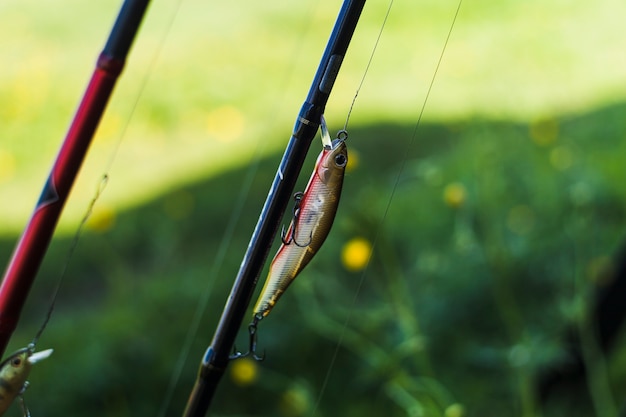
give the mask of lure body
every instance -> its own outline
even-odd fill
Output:
[[[277,301],[290,284],[315,255],[327,237],[335,217],[340,197],[347,160],[347,148],[344,140],[335,139],[330,146],[325,146],[318,158],[312,175],[304,192],[299,199],[294,213],[294,217],[283,239],[283,243],[276,254],[271,264],[268,276],[260,296],[254,309],[255,322],[267,316]]]
[[[3,415],[16,397],[24,392],[27,384],[27,379],[33,364],[48,357],[52,353],[52,349],[45,350],[40,352],[34,353],[32,347],[26,347],[15,352],[0,364],[0,415]]]

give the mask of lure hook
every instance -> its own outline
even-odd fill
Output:
[[[293,197],[295,202],[293,210],[292,228],[290,236],[287,239],[287,232],[283,224],[281,231],[281,240],[284,245],[289,245],[292,243],[299,247],[306,247],[310,245],[312,241],[312,234],[309,238],[309,241],[305,244],[298,243],[295,237],[297,234],[297,228],[301,203],[304,196],[304,192],[296,192]]]
[[[238,352],[234,346],[233,354],[228,358],[232,360],[246,357],[251,356],[254,360],[259,361],[263,361],[265,358],[265,351],[261,357],[257,353],[257,337],[258,323],[263,316],[255,315],[253,321],[248,325],[249,339],[249,349],[247,353]]]
[[[251,354],[253,358],[257,361],[263,361],[265,358],[265,351],[262,356],[257,355],[256,351],[257,339],[257,330],[258,320],[256,315],[253,322],[249,324],[248,328],[250,339],[249,354]]]

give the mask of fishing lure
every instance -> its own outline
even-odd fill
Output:
[[[286,233],[282,233],[282,243],[271,264],[268,276],[263,289],[254,309],[254,316],[257,321],[267,316],[283,293],[315,255],[329,234],[338,207],[347,161],[347,148],[344,139],[336,138],[330,145],[326,145],[319,156],[312,175],[304,192],[295,194],[296,203],[294,210],[294,216]]]
[[[77,246],[82,230],[90,216],[96,203],[108,182],[108,174],[104,174],[99,183],[96,191],[78,227],[68,253],[63,270],[56,283],[47,312],[42,324],[31,342],[28,346],[17,351],[0,363],[0,417],[4,414],[16,397],[20,396],[22,410],[25,417],[31,417],[22,395],[28,385],[27,379],[31,370],[32,365],[52,355],[53,349],[44,350],[39,352],[35,352],[35,347],[39,339],[49,323],[56,304],[60,288],[66,274],[69,263]]]
[[[27,379],[30,373],[33,364],[47,358],[53,353],[53,349],[47,349],[39,352],[35,352],[35,348],[38,341],[48,324],[54,310],[60,287],[66,272],[67,265],[76,246],[81,229],[85,222],[101,190],[100,187],[95,197],[91,202],[86,215],[80,225],[69,253],[66,265],[56,284],[46,315],[43,322],[32,341],[28,346],[13,353],[0,363],[0,416],[2,416],[16,398],[19,396],[24,417],[30,417],[30,414],[26,406],[23,395],[28,385]]]
[[[21,400],[21,404],[24,416],[31,417],[22,395],[28,385],[27,379],[31,370],[32,365],[52,355],[53,349],[44,350],[39,352],[35,352],[35,346],[48,324],[54,311],[60,288],[66,274],[69,263],[78,244],[83,228],[90,216],[96,203],[108,182],[108,174],[104,174],[99,183],[96,191],[78,227],[68,253],[63,270],[56,283],[46,315],[42,324],[32,341],[28,346],[17,351],[0,363],[0,415],[1,417],[18,395]]]
[[[250,338],[249,353],[242,353],[235,351],[230,359],[234,359],[251,355],[258,360],[264,359],[256,355],[256,332],[258,322],[269,314],[280,297],[318,251],[327,237],[333,223],[340,199],[346,165],[348,160],[346,143],[347,132],[341,131],[336,139],[331,140],[323,116],[321,122],[323,149],[318,157],[314,170],[304,192],[299,192],[294,195],[295,203],[292,220],[286,232],[283,230],[281,234],[282,243],[271,263],[269,273],[253,311],[253,320],[248,327]]]
[[[4,360],[0,365],[0,416],[4,414],[16,397],[20,396],[22,403],[22,407],[25,417],[30,415],[24,403],[23,397],[21,397],[28,385],[27,379],[29,375],[32,365],[52,355],[53,349],[49,349],[38,352],[34,352],[34,343],[17,351]]]
[[[256,352],[257,328],[258,322],[269,314],[282,294],[311,260],[325,241],[331,229],[339,203],[345,171],[348,160],[346,143],[347,132],[341,131],[336,139],[331,140],[325,121],[322,115],[321,125],[323,149],[318,157],[314,170],[304,192],[299,192],[294,195],[295,203],[292,220],[286,232],[282,230],[281,237],[282,243],[270,265],[269,273],[257,302],[253,310],[253,319],[248,328],[250,339],[249,352],[245,354],[235,351],[230,359],[234,359],[251,355],[258,360],[263,360],[263,356],[257,356]]]

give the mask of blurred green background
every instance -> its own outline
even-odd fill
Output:
[[[259,346],[268,353],[265,362],[235,361],[225,376],[210,413],[216,416],[616,416],[626,391],[625,335],[619,336],[610,355],[599,354],[587,317],[594,292],[610,283],[615,256],[625,237],[626,41],[622,30],[626,7],[622,1],[464,1],[417,129],[416,125],[458,3],[454,0],[396,0],[348,126],[350,166],[336,223],[322,250],[259,328]],[[200,358],[210,340],[296,116],[310,85],[341,1],[210,2],[164,0],[152,4],[58,228],[8,351],[27,345],[43,321],[53,289],[67,261],[72,239],[104,172],[110,177],[71,259],[55,311],[38,347],[55,349],[54,356],[34,369],[26,398],[33,416],[78,415],[130,416],[182,414]],[[121,3],[117,1],[41,0],[4,0],[0,8],[0,259],[5,265],[26,222]],[[388,5],[387,1],[368,1],[325,112],[332,131],[340,130],[366,67]],[[589,374],[541,402],[535,392],[537,374],[569,360],[568,328],[580,337]],[[304,187],[317,154],[315,145],[299,182]],[[199,330],[188,335],[200,307]],[[244,349],[247,335],[242,327],[238,345]],[[8,415],[21,415],[17,406]]]

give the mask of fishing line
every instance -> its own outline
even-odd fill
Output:
[[[70,262],[78,245],[79,240],[85,226],[93,211],[93,207],[108,183],[108,176],[104,173],[94,195],[85,212],[74,235],[67,254],[63,267],[52,294],[51,301],[43,323],[31,343],[33,347],[36,345],[43,332],[47,326],[55,307],[61,285],[67,273]]]
[[[234,207],[229,218],[208,275],[208,282],[198,301],[186,335],[167,387],[157,416],[162,417],[166,415],[190,352],[197,335],[216,279],[223,265],[231,243],[235,234],[235,229],[241,217],[251,189],[257,174],[267,141],[261,140],[257,142],[255,151],[251,155],[246,176],[242,184]],[[299,46],[314,25],[310,22],[300,34],[299,40],[293,42],[295,50],[292,57],[304,52]],[[281,79],[286,80],[292,77],[295,72],[295,63],[298,59],[289,59],[292,64]],[[285,102],[284,97],[287,91],[284,91],[282,98],[277,98],[274,106],[270,108],[270,113],[275,114],[277,107],[276,103],[281,104]],[[312,2],[306,15],[311,15]],[[277,121],[275,118],[270,117],[265,119]]]
[[[156,50],[144,75],[136,96],[124,125],[114,145],[110,155],[103,169],[103,173],[100,177],[94,194],[74,234],[68,250],[67,256],[56,284],[53,291],[50,304],[42,325],[33,339],[30,345],[35,346],[49,322],[55,307],[61,285],[68,271],[69,265],[77,247],[86,224],[93,212],[96,203],[99,199],[107,185],[109,181],[110,171],[117,156],[122,143],[133,115],[137,107],[140,98],[146,87],[150,72],[154,66],[162,50],[162,46],[170,31],[181,4],[182,0],[178,0],[174,12],[169,20]]]
[[[125,122],[120,132],[119,137],[114,146],[109,159],[103,170],[104,176],[108,176],[112,166],[118,154],[122,142],[125,137],[132,118],[138,106],[139,101],[143,95],[153,70],[156,66],[157,61],[161,58],[162,53],[165,42],[169,36],[174,22],[178,16],[183,0],[175,0],[173,12],[169,15],[169,19],[165,23],[165,27],[154,52],[150,60],[146,70],[142,78],[134,100]]]
[[[343,130],[346,131],[351,114],[357,98],[362,87],[371,65],[376,51],[384,29],[386,23],[390,14],[394,1],[395,0],[391,0],[388,7],[384,18],[375,42],[367,64],[363,75],[361,79],[351,103],[345,122]]]
[[[123,140],[126,135],[127,130],[140,98],[144,91],[151,71],[161,53],[164,42],[170,31],[179,9],[183,0],[178,0],[175,7],[175,10],[168,22],[157,48],[144,75],[130,112],[110,155],[104,167],[103,172],[99,180],[94,194],[72,238],[67,254],[66,258],[52,293],[51,300],[43,322],[29,346],[34,348],[47,326],[51,318],[57,302],[59,291],[66,276],[72,259],[78,245],[86,224],[91,216],[93,212],[95,205],[101,196],[109,181],[111,167],[118,154]]]
[[[29,357],[31,360],[36,356],[35,349],[37,343],[48,324],[50,320],[56,304],[60,288],[64,279],[67,274],[69,264],[78,245],[79,240],[85,225],[91,215],[94,206],[108,182],[108,176],[105,174],[102,178],[92,199],[74,235],[71,243],[61,272],[54,288],[46,315],[42,324],[33,339],[27,346],[28,351],[30,352]],[[27,407],[23,396],[22,393],[18,394],[22,410],[23,416],[31,417]],[[12,385],[3,378],[1,383],[5,384]],[[24,390],[28,385],[23,385]],[[6,397],[1,398],[4,401]],[[52,352],[51,348],[48,352]],[[7,389],[6,386],[2,389]]]
[[[322,383],[321,389],[311,415],[315,415],[324,394],[328,386],[331,374],[337,359],[339,351],[343,343],[346,330],[350,322],[351,316],[364,283],[367,272],[368,272],[372,254],[377,244],[396,192],[403,172],[405,168],[408,152],[412,147],[417,136],[417,132],[423,116],[427,102],[429,97],[442,61],[460,10],[463,0],[459,0],[458,4],[449,29],[434,71],[427,90],[425,98],[419,113],[418,118],[407,146],[397,175],[394,181],[389,199],[383,213],[383,215],[375,234],[372,244],[372,250],[361,275],[351,305],[349,312],[344,322],[343,327],[330,362],[328,370]],[[388,9],[387,15],[390,13]]]
[[[234,209],[230,217],[226,228],[223,235],[210,271],[208,283],[200,297],[190,324],[182,347],[164,396],[164,399],[159,410],[158,417],[164,417],[171,402],[174,392],[182,374],[183,369],[198,331],[211,294],[216,277],[224,262],[229,247],[234,235],[236,226],[241,216],[254,179],[256,175],[260,161],[260,154],[251,166],[243,183]]]

